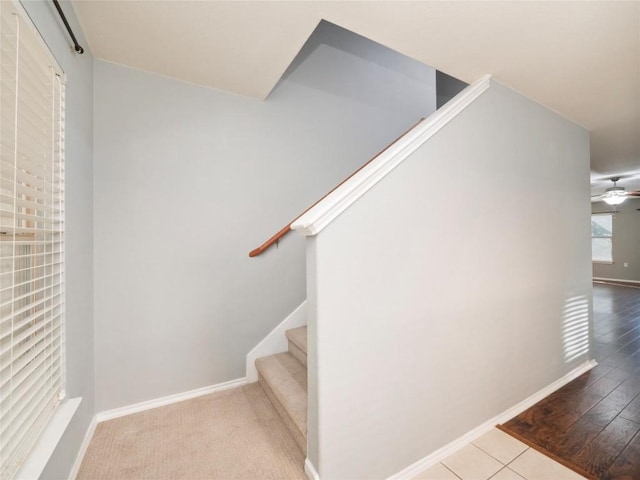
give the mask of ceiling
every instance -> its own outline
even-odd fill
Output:
[[[319,22],[324,19],[389,47],[469,83],[489,72],[500,81],[589,129],[591,134],[592,193],[599,193],[611,183],[605,179],[614,175],[624,176],[618,185],[640,190],[640,0],[618,1],[393,1],[245,1],[137,0],[131,1],[71,0],[92,51],[96,58],[250,97],[265,99]]]

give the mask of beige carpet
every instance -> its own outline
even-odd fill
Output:
[[[183,479],[187,480],[212,479],[306,479],[303,469],[304,456],[259,385],[255,383],[236,389],[217,393],[105,422],[98,425],[78,475],[79,480],[104,480]]]

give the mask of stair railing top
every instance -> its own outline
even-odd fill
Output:
[[[426,119],[422,118],[415,124],[411,128],[406,131],[399,137],[354,172],[303,212],[291,222],[285,226],[260,246],[250,252],[248,257],[254,257],[261,254],[273,245],[278,243],[281,238],[282,238],[292,230],[291,226],[295,222],[307,212],[324,200],[328,196],[355,175],[399,141]]]
[[[409,131],[350,177],[294,221],[290,226],[291,230],[296,230],[306,236],[316,235],[383,178],[400,164],[431,137],[480,96],[490,85],[491,75],[485,75],[467,87],[441,108]]]

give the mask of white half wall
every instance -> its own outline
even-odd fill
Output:
[[[589,132],[493,80],[489,89],[317,235],[308,238],[307,257],[309,324],[309,458],[321,478],[386,478],[430,454],[530,396],[590,359],[591,281],[589,159]]]
[[[258,381],[258,373],[254,363],[256,359],[262,357],[285,351],[288,349],[288,342],[285,336],[285,330],[307,325],[307,310],[305,301],[290,314],[279,324],[247,354],[246,367],[246,382],[249,383]]]

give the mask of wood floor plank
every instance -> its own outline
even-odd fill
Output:
[[[629,442],[640,430],[640,425],[617,416],[597,437],[596,437],[571,459],[574,464],[600,478],[605,475],[613,463],[623,451]]]
[[[636,435],[617,458],[605,474],[601,478],[604,480],[636,480],[640,479],[640,435]]]
[[[632,373],[623,369],[616,367],[608,373],[606,375],[607,377],[614,378],[624,381],[625,381],[631,377],[634,377]]]
[[[636,423],[640,423],[640,397],[636,397],[632,402],[630,402],[620,414],[620,416],[628,420],[635,421]]]
[[[567,431],[562,433],[551,445],[550,451],[562,458],[571,459],[578,455],[585,447],[585,444],[587,444],[600,435],[604,427],[599,425],[596,425],[584,419],[584,417],[573,424]]]
[[[572,406],[572,411],[581,416],[583,415],[611,393],[624,382],[619,379],[604,376],[583,390],[581,394],[573,399],[573,401],[578,400],[578,404]]]
[[[586,413],[583,418],[592,423],[597,425],[606,426],[628,406],[640,393],[640,380],[634,377],[629,377],[627,373],[627,379],[606,397]]]

